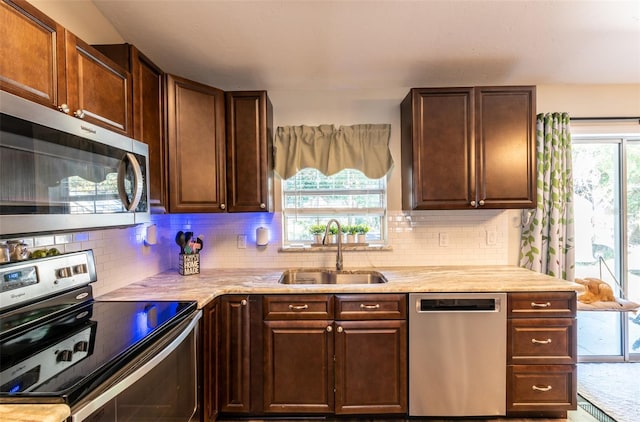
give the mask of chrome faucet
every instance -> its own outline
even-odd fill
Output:
[[[341,244],[341,227],[339,222],[335,219],[332,219],[327,222],[322,244],[326,244],[325,242],[326,238],[329,233],[330,225],[335,222],[337,226],[338,230],[337,239],[337,248],[336,265],[336,269],[340,272],[343,268],[343,258]]]

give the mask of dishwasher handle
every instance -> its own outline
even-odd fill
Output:
[[[418,300],[416,304],[416,309],[418,313],[433,312],[496,312],[500,310],[500,298],[454,298],[423,298]]]

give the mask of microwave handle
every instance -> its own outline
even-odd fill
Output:
[[[120,162],[118,172],[118,192],[122,203],[127,211],[131,211],[135,210],[141,200],[143,188],[143,177],[141,168],[135,156],[131,153],[126,153]],[[134,179],[133,184],[133,198],[130,203],[128,199],[125,188],[125,179],[127,162],[130,164],[133,170]]]

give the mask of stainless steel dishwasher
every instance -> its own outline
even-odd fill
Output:
[[[409,416],[475,416],[506,415],[506,293],[415,293],[409,295]]]

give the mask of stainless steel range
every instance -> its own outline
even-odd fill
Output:
[[[0,265],[0,403],[67,403],[71,409],[71,421],[190,421],[197,409],[196,333],[201,314],[195,302],[148,301],[98,301],[93,298],[91,285],[97,278],[92,250],[46,258]]]

